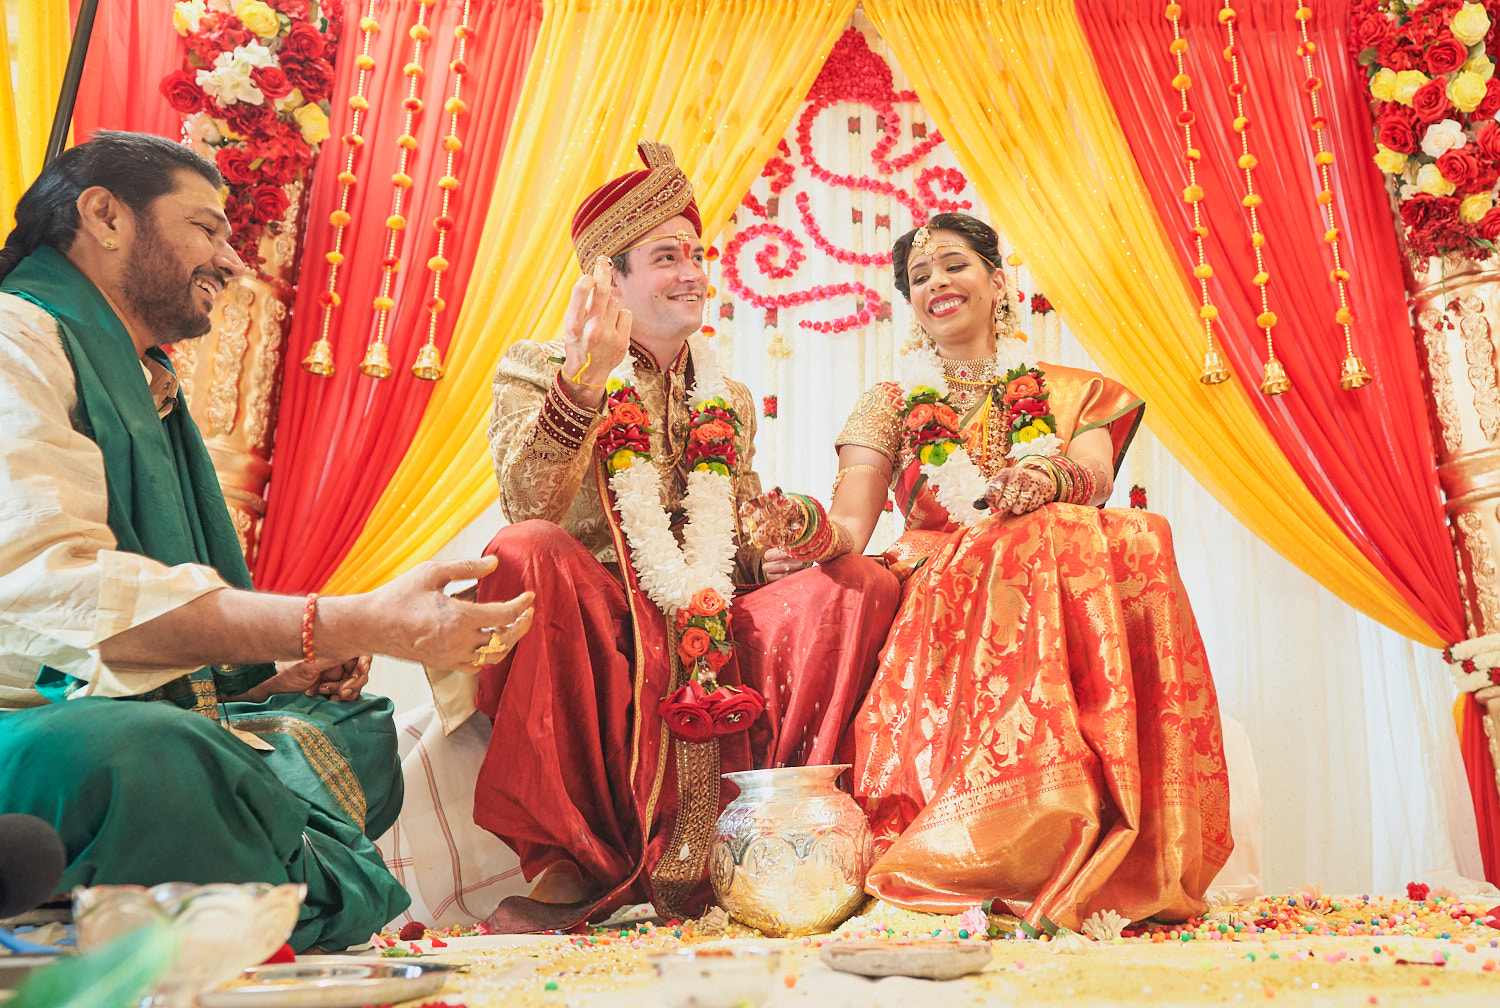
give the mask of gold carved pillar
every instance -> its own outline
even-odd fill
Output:
[[[1411,290],[1420,357],[1424,362],[1431,424],[1436,436],[1438,472],[1458,564],[1468,637],[1448,651],[1457,686],[1486,705],[1485,727],[1500,789],[1500,689],[1484,671],[1500,663],[1500,483],[1500,376],[1496,342],[1500,340],[1500,269],[1485,269],[1459,257],[1430,260],[1428,271],[1414,275]]]
[[[253,572],[260,528],[265,514],[265,492],[271,471],[270,452],[289,307],[292,303],[304,183],[297,181],[285,186],[289,201],[277,232],[267,231],[259,246],[264,261],[259,276],[238,279],[229,284],[212,311],[213,329],[204,338],[176,343],[169,348],[191,415],[200,427],[249,566]]]

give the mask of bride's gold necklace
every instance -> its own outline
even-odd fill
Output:
[[[992,354],[988,358],[977,360],[955,360],[939,357],[955,406],[962,411],[966,410],[976,402],[980,393],[994,384],[995,380],[994,370],[997,354]]]

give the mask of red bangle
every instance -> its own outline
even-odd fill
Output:
[[[318,593],[314,592],[307,595],[303,613],[301,628],[301,644],[303,660],[309,663],[315,662],[314,643],[314,626],[317,610]]]

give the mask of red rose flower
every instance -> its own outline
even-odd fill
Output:
[[[196,71],[188,70],[177,70],[165,76],[160,83],[160,90],[173,109],[182,114],[192,114],[204,108],[206,96],[202,89],[196,82]]]
[[[226,182],[232,185],[242,185],[253,184],[259,180],[257,174],[251,168],[252,157],[246,150],[237,146],[226,146],[218,149],[215,156],[216,163]]]
[[[1366,49],[1377,48],[1388,40],[1392,33],[1392,24],[1385,14],[1377,10],[1372,12],[1363,12],[1351,14],[1349,24],[1349,49],[1352,55],[1357,56]]]
[[[908,428],[915,430],[921,428],[932,420],[934,412],[933,405],[926,403],[919,403],[913,407],[906,420]]]
[[[1500,162],[1500,125],[1491,122],[1483,125],[1475,133],[1475,144],[1480,155],[1491,162]]]
[[[1437,167],[1444,178],[1453,183],[1460,195],[1466,195],[1475,188],[1481,169],[1478,157],[1468,144],[1463,147],[1450,149],[1438,157],[1436,161]]]
[[[1417,121],[1414,113],[1409,109],[1392,102],[1381,111],[1376,121],[1379,143],[1393,151],[1409,154],[1416,153],[1418,145]]]
[[[1471,121],[1493,119],[1497,112],[1500,112],[1500,81],[1492,77],[1486,84],[1486,93],[1471,115]]]
[[[1129,493],[1129,503],[1131,508],[1143,509],[1147,509],[1147,493],[1145,487],[1138,484],[1131,487]]]
[[[764,709],[764,700],[758,692],[747,687],[739,688],[720,687],[708,696],[714,735],[723,735],[745,730]]]
[[[1500,207],[1490,209],[1477,223],[1476,227],[1481,237],[1491,241],[1500,241]]]
[[[276,66],[256,67],[251,73],[251,77],[267,99],[274,99],[286,96],[292,91],[293,86],[282,69]]]
[[[1428,75],[1434,77],[1451,73],[1461,68],[1468,58],[1468,48],[1451,36],[1433,42],[1423,54],[1423,65]]]
[[[1403,221],[1408,227],[1421,232],[1429,232],[1437,228],[1446,227],[1458,222],[1457,214],[1460,200],[1452,196],[1435,196],[1425,193],[1418,193],[1401,202],[1400,211]]]
[[[1033,417],[1046,415],[1048,408],[1043,402],[1033,397],[1026,397],[1017,401],[1014,405],[1014,409]]]
[[[255,219],[266,222],[279,219],[285,212],[289,204],[288,196],[280,186],[267,184],[255,186],[252,197]]]
[[[721,650],[716,648],[710,650],[704,657],[705,662],[713,673],[719,672],[728,662],[731,654],[728,650]]]
[[[949,431],[956,431],[958,423],[958,416],[952,408],[942,402],[933,405],[933,419]]]
[[[1407,884],[1406,888],[1408,899],[1415,901],[1422,901],[1426,900],[1430,892],[1430,887],[1424,883],[1412,882]]]
[[[283,60],[283,68],[288,79],[301,90],[308,102],[316,102],[329,97],[334,75],[333,66],[320,57],[303,61]]]
[[[1033,313],[1044,314],[1053,310],[1053,307],[1048,299],[1043,295],[1038,293],[1031,296],[1030,301],[1030,309]]]
[[[268,0],[270,6],[281,13],[285,14],[294,22],[304,22],[308,21],[309,7],[309,0]]]
[[[254,105],[246,102],[232,102],[224,111],[225,120],[233,132],[245,137],[260,137],[275,124],[275,112],[271,105],[267,104]]]
[[[611,422],[624,426],[637,425],[643,426],[650,419],[641,406],[635,402],[627,401],[616,405],[610,414]]]
[[[303,22],[293,25],[288,33],[282,40],[281,54],[283,66],[288,58],[299,61],[309,61],[321,59],[325,49],[325,39],[322,33],[310,24]]]
[[[1445,118],[1452,107],[1446,93],[1447,81],[1446,77],[1436,77],[1418,89],[1412,97],[1411,108],[1420,122],[1428,124],[1437,122]]]
[[[665,699],[658,707],[658,711],[672,734],[688,742],[698,743],[707,741],[713,737],[715,728],[707,699],[707,693],[697,681],[691,681]]]
[[[225,14],[220,28],[212,34],[221,51],[231,51],[241,47],[252,41],[258,41],[258,36],[246,28],[237,17]]]

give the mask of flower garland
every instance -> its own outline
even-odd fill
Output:
[[[1397,184],[1397,203],[1409,254],[1418,258],[1456,253],[1477,262],[1490,258],[1500,237],[1500,207],[1496,207],[1496,183],[1500,176],[1500,125],[1493,120],[1500,108],[1500,82],[1494,75],[1500,3],[1440,0],[1412,3],[1360,0],[1349,13],[1349,50],[1370,72],[1368,86],[1376,121],[1376,165]]]
[[[1487,636],[1459,642],[1443,649],[1442,654],[1445,661],[1450,665],[1456,688],[1462,692],[1472,692],[1493,685],[1500,685],[1500,635]]]
[[[717,685],[716,674],[730,658],[729,609],[733,586],[730,575],[736,550],[733,476],[738,462],[734,439],[743,425],[726,400],[727,388],[707,339],[694,335],[689,344],[697,376],[689,397],[689,428],[684,457],[689,469],[683,506],[686,517],[679,546],[662,505],[662,477],[650,454],[650,419],[636,390],[633,358],[628,355],[608,379],[608,412],[595,447],[604,466],[641,588],[658,608],[676,621],[677,656],[690,676],[687,683],[662,701],[658,709],[672,732],[687,742],[703,742],[716,735],[744,729],[765,704],[754,689]]]
[[[229,188],[224,210],[233,228],[231,244],[247,266],[261,267],[260,242],[264,233],[278,229],[290,203],[284,187],[300,178],[312,162],[322,141],[329,136],[328,104],[334,75],[332,61],[342,27],[340,0],[242,0],[187,0],[174,4],[172,21],[187,50],[183,67],[164,76],[159,88],[169,104],[186,118],[184,128],[189,138],[207,145]]]
[[[939,356],[930,345],[906,352],[900,362],[901,405],[898,414],[911,439],[914,451],[937,498],[954,520],[968,527],[990,515],[988,510],[975,505],[984,498],[990,482],[970,455],[958,427],[959,419],[948,396],[938,391],[946,382]],[[1050,396],[1041,369],[1020,363],[1006,372],[1000,408],[1007,442],[1006,458],[1016,460],[1031,455],[1058,455],[1062,442],[1055,433],[1056,423],[1046,404]]]

